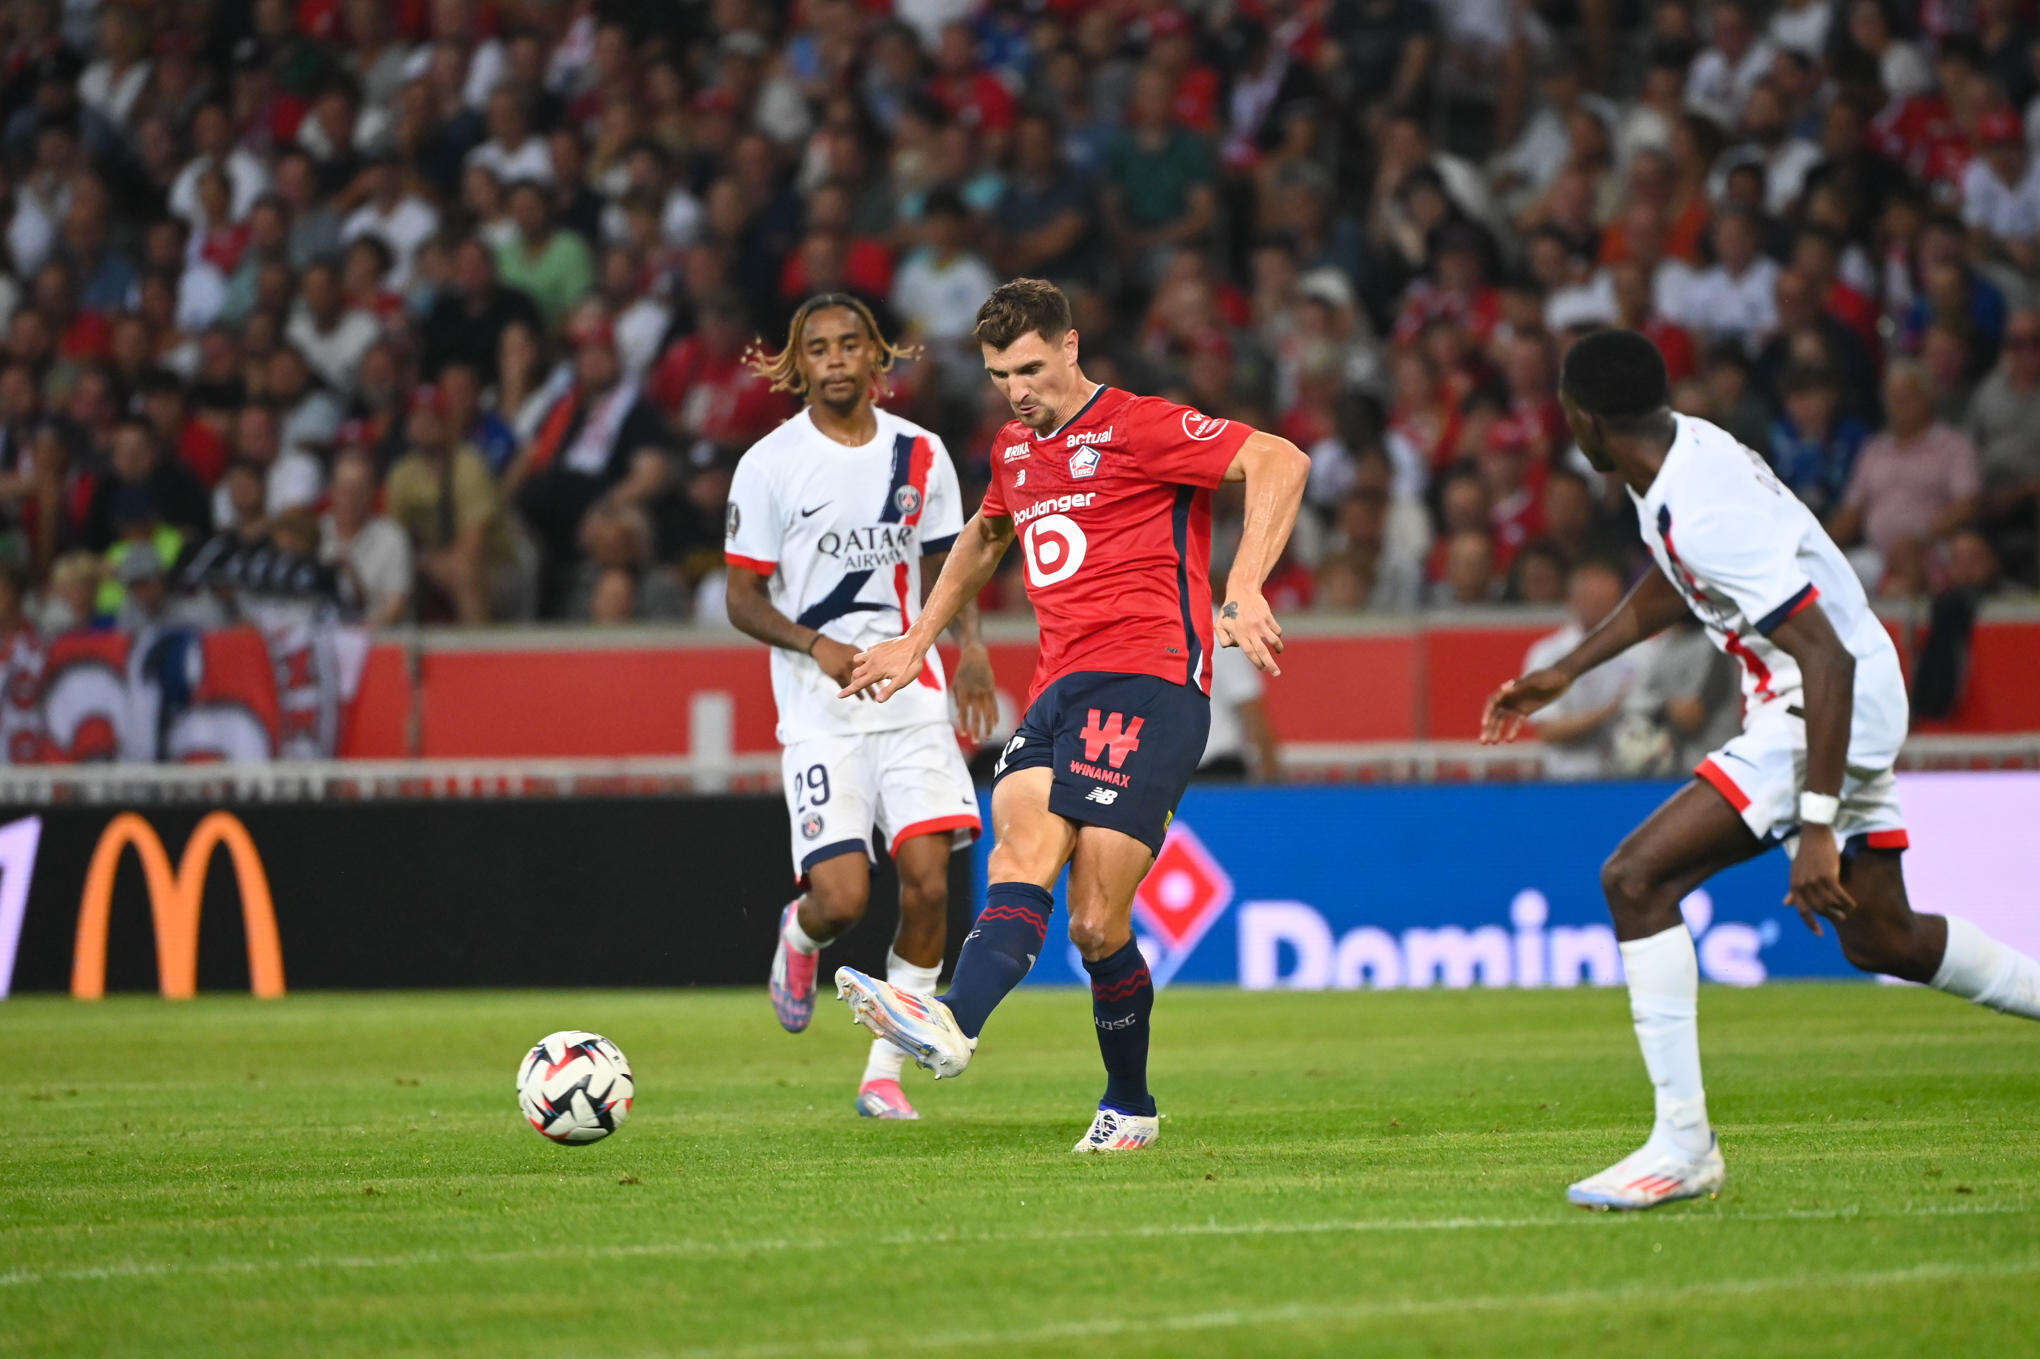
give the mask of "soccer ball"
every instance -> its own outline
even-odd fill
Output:
[[[597,1034],[584,1031],[561,1031],[545,1036],[525,1057],[517,1075],[517,1088],[522,1112],[535,1130],[554,1142],[575,1146],[598,1141],[617,1129],[627,1117],[635,1091],[630,1064],[615,1043]]]

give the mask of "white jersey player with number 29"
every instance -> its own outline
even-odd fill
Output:
[[[1636,1153],[1568,1187],[1570,1201],[1594,1209],[1640,1209],[1720,1191],[1726,1166],[1706,1112],[1697,1041],[1698,968],[1694,943],[1679,911],[1684,896],[1715,873],[1782,843],[1792,857],[1788,902],[1817,934],[1832,923],[1847,961],[1859,969],[1919,982],[2008,1013],[2040,1019],[2040,965],[1957,917],[1915,912],[1907,896],[1900,856],[1908,845],[1893,768],[1907,731],[1908,706],[1897,654],[1848,563],[1820,525],[1754,452],[1708,421],[1670,411],[1663,357],[1636,331],[1610,330],[1583,337],[1566,355],[1559,392],[1569,425],[1588,461],[1625,482],[1654,564],[1610,617],[1563,658],[1501,686],[1483,714],[1483,741],[1509,740],[1582,675],[1691,611],[1742,669],[1744,731],[1702,762],[1691,781],[1624,839],[1600,875],[1620,943],[1636,1033],[1656,1099],[1652,1134]]]
[[[818,950],[861,918],[868,901],[875,831],[881,834],[901,881],[901,920],[887,972],[932,992],[944,950],[949,855],[980,831],[977,801],[953,727],[951,681],[933,664],[912,691],[887,704],[838,697],[856,653],[904,632],[921,612],[924,558],[941,559],[963,525],[959,485],[947,451],[934,434],[871,403],[894,353],[860,302],[829,293],[804,304],[791,323],[786,350],[752,360],[757,370],[808,398],[804,409],[749,449],[735,471],[727,513],[726,544],[731,622],[770,646],[795,877],[806,891],[783,910],[769,991],[781,1026],[798,1033],[811,1021]],[[965,622],[956,688],[957,714],[975,737],[989,736],[993,710],[989,669],[973,616]],[[916,1117],[898,1082],[904,1054],[891,1043],[876,1042],[856,1101],[859,1112],[872,1117]]]

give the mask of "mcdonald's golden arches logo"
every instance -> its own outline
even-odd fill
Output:
[[[88,866],[79,912],[71,990],[78,999],[99,999],[104,995],[108,928],[115,879],[123,852],[131,845],[141,862],[150,903],[157,954],[160,992],[167,999],[190,999],[196,992],[200,913],[206,877],[214,851],[224,845],[233,864],[241,898],[252,992],[263,999],[281,997],[285,990],[281,950],[270,888],[262,860],[245,826],[232,813],[217,809],[198,822],[175,869],[156,829],[138,813],[124,812],[114,818],[102,833]]]

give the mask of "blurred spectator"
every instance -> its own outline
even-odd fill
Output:
[[[1500,602],[1502,598],[1501,583],[1497,575],[1493,540],[1487,531],[1475,529],[1462,529],[1451,532],[1442,545],[1444,554],[1444,577],[1433,584],[1429,600],[1431,607],[1443,611],[1482,607]]]
[[[1788,367],[1781,382],[1782,412],[1773,423],[1769,445],[1770,462],[1786,485],[1819,515],[1838,505],[1868,431],[1859,420],[1843,412],[1840,386],[1831,373],[1821,367]]]
[[[391,289],[402,290],[409,281],[418,251],[439,229],[440,215],[430,202],[409,189],[401,160],[387,151],[369,159],[357,188],[362,203],[342,223],[341,240],[350,243],[365,236],[379,240],[392,257],[386,283]]]
[[[1134,80],[1125,129],[1107,151],[1105,172],[1107,219],[1123,265],[1139,276],[1149,276],[1171,248],[1203,244],[1218,220],[1218,202],[1214,189],[1216,167],[1208,140],[1171,122],[1172,92],[1166,74],[1156,67],[1142,68]]]
[[[922,213],[923,247],[903,261],[894,281],[893,303],[913,338],[927,345],[939,369],[960,392],[973,392],[983,376],[975,342],[970,339],[978,308],[999,281],[982,259],[964,247],[969,214],[958,194],[942,188],[929,196]]]
[[[1888,426],[1864,445],[1839,507],[1830,520],[1830,532],[1844,548],[1862,542],[1870,554],[1853,554],[1859,572],[1874,592],[1919,593],[1926,587],[1927,550],[1973,520],[1978,510],[1981,474],[1975,447],[1964,435],[1934,420],[1933,390],[1927,372],[1915,362],[1893,363],[1884,382]]]
[[[504,284],[531,297],[548,325],[555,325],[594,287],[594,266],[588,245],[578,234],[558,227],[548,189],[538,179],[527,178],[512,183],[506,196],[509,215],[516,228],[514,234],[496,247],[497,273]]]
[[[1709,43],[1693,60],[1686,82],[1687,106],[1727,128],[1740,124],[1748,100],[1772,67],[1776,50],[1769,39],[1759,34],[1748,6],[1741,0],[1716,0],[1707,6]]]
[[[1689,771],[1740,730],[1739,680],[1736,665],[1714,645],[1697,617],[1687,612],[1638,651],[1641,659],[1612,736],[1612,772],[1625,776],[1661,776]]]
[[[319,520],[319,557],[322,562],[351,571],[363,603],[363,623],[372,628],[386,628],[406,619],[410,610],[414,563],[410,539],[394,520],[376,512],[378,485],[374,460],[358,450],[339,455],[334,461],[327,512]]]
[[[1977,123],[1978,155],[1970,161],[1962,177],[1963,220],[1982,240],[1991,256],[2029,279],[2040,272],[2040,159],[2028,155],[2018,116],[2008,108],[1987,112]]]
[[[521,323],[537,334],[547,330],[546,322],[528,293],[499,281],[494,255],[481,241],[468,237],[453,250],[452,292],[436,301],[422,328],[424,375],[431,380],[447,362],[459,359],[470,361],[487,382],[493,382],[503,331],[513,323]]]
[[[388,513],[406,532],[416,558],[421,614],[474,625],[514,614],[516,554],[501,496],[484,462],[471,446],[454,442],[437,389],[426,385],[412,395],[408,422],[409,450],[390,468],[385,487]]]
[[[343,395],[354,392],[362,357],[382,332],[374,317],[347,307],[337,264],[323,260],[306,269],[299,282],[298,302],[284,334],[326,386]]]
[[[123,533],[123,520],[145,509],[149,518],[164,525],[164,536],[159,542],[167,561],[174,563],[184,543],[206,536],[211,518],[205,492],[187,471],[164,458],[153,430],[144,421],[131,417],[122,419],[113,431],[107,477],[95,487],[84,525],[83,540],[87,547],[104,553]]]
[[[1642,661],[1634,649],[1576,679],[1565,693],[1538,713],[1533,730],[1542,744],[1543,775],[1552,779],[1587,779],[1610,776],[1614,732],[1624,704],[1636,682]],[[1524,658],[1525,672],[1546,667],[1572,650],[1619,605],[1626,588],[1623,576],[1606,562],[1591,559],[1574,567],[1566,580],[1566,601],[1571,620],[1558,630],[1535,641]]]
[[[2029,585],[2040,585],[2040,521],[2036,521],[2036,508],[2040,508],[2040,311],[2030,307],[2012,313],[2005,328],[2000,363],[1973,395],[1969,432],[1979,455],[1983,480],[1982,517],[1989,541],[2015,578]]]
[[[1066,285],[1087,281],[1094,269],[1096,219],[1089,179],[1068,161],[1059,146],[1054,121],[1042,114],[1025,114],[1016,125],[1013,169],[993,220],[998,234],[995,251],[1001,271],[1008,276],[1037,276]]]
[[[1711,232],[1716,264],[1696,276],[1677,299],[1678,310],[1668,318],[1712,341],[1727,339],[1740,343],[1752,351],[1777,323],[1776,287],[1780,271],[1775,261],[1760,253],[1760,225],[1753,211],[1738,209],[1719,214]]]
[[[1377,450],[1366,450],[1353,461],[1351,484],[1335,507],[1325,560],[1320,565],[1316,604],[1321,609],[1367,609],[1392,613],[1414,613],[1422,602],[1425,560],[1430,548],[1432,530],[1427,513],[1415,498],[1399,491],[1389,459]]]
[[[281,513],[314,507],[323,492],[324,472],[319,460],[304,451],[282,447],[278,413],[266,403],[256,402],[241,406],[233,421],[232,454],[235,464],[253,475],[258,490],[251,501],[239,501],[224,480],[214,491],[211,521],[219,529],[238,529],[254,536],[266,532],[266,525]]]
[[[1508,596],[1511,601],[1534,606],[1554,606],[1564,603],[1567,597],[1567,562],[1563,553],[1548,540],[1538,539],[1527,544],[1517,555],[1511,569]]]
[[[643,398],[638,383],[626,379],[608,323],[596,320],[577,337],[575,383],[561,397],[505,477],[505,484],[546,551],[548,568],[540,596],[542,611],[552,617],[563,603],[572,573],[582,556],[581,520],[599,503],[640,509],[666,491],[671,483],[671,435],[653,407]]]

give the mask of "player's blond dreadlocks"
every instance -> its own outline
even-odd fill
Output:
[[[882,398],[891,393],[884,376],[898,360],[915,358],[919,347],[896,345],[885,338],[871,309],[861,300],[847,293],[829,292],[812,296],[800,305],[791,318],[784,347],[775,353],[766,349],[762,340],[754,340],[742,355],[744,364],[770,383],[771,390],[788,392],[805,399],[808,387],[798,361],[804,343],[806,322],[818,311],[839,307],[855,313],[878,353],[873,380],[873,397]]]

